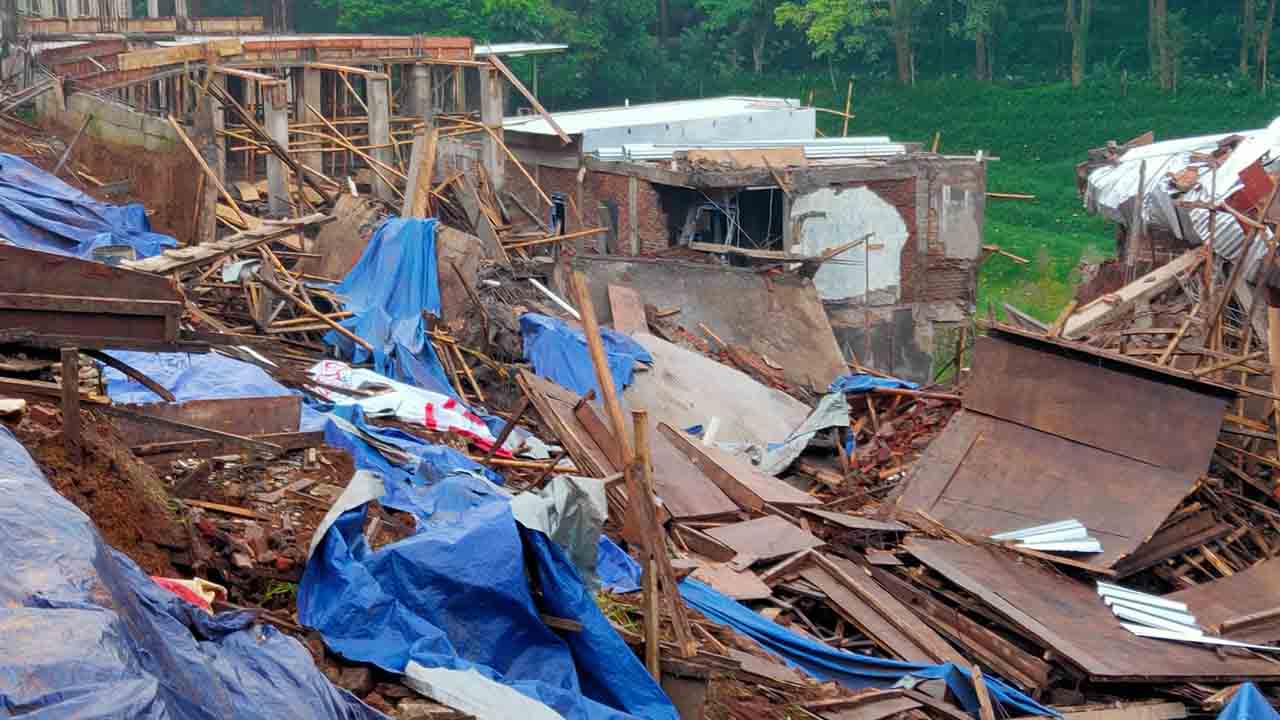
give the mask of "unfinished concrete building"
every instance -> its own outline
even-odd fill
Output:
[[[846,359],[915,379],[930,378],[936,335],[969,319],[975,303],[977,267],[981,256],[986,177],[982,158],[943,156],[883,138],[816,138],[815,109],[787,99],[727,97],[552,114],[556,126],[537,116],[508,117],[504,122],[504,141],[554,203],[546,220],[568,233],[603,226],[609,231],[586,243],[593,251],[618,256],[673,256],[743,267],[835,254],[820,266],[813,278]],[[534,187],[521,174],[508,170],[504,181],[525,206],[537,205]]]

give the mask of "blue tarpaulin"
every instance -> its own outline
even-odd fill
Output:
[[[374,347],[372,353],[333,330],[324,336],[325,342],[338,348],[340,356],[355,363],[373,362],[377,371],[385,376],[445,395],[456,397],[431,343],[427,341],[423,310],[437,317],[441,311],[436,250],[436,219],[389,218],[377,229],[359,260],[335,290],[343,299],[346,310],[354,314],[341,324]]]
[[[967,671],[950,664],[928,665],[865,656],[838,649],[794,633],[702,583],[686,578],[679,586],[681,596],[692,607],[713,621],[728,626],[749,637],[793,666],[801,669],[821,681],[834,681],[852,689],[890,687],[906,676],[928,679],[942,679],[966,710],[977,716],[978,706]],[[602,538],[599,554],[602,559],[596,571],[605,587],[614,592],[632,592],[638,589],[641,570],[637,563],[607,538]],[[1059,716],[1055,712],[994,677],[987,677],[987,684],[993,701],[1011,711],[1009,715]]]
[[[174,395],[177,401],[258,397],[276,397],[298,394],[278,382],[265,371],[257,366],[218,354],[160,353],[125,351],[109,351],[110,355],[142,372]],[[142,404],[163,402],[162,398],[135,380],[108,366],[103,366],[108,395],[113,402],[123,404]],[[323,428],[323,416],[304,404],[300,431],[315,431]]]
[[[1217,717],[1217,720],[1280,720],[1280,716],[1267,699],[1252,682],[1242,684],[1234,695],[1231,701]]]
[[[367,662],[414,679],[411,663],[438,671],[473,671],[539,702],[570,719],[648,718],[676,720],[675,709],[599,610],[591,594],[562,549],[541,533],[518,525],[507,497],[474,463],[450,448],[411,443],[387,430],[377,429],[376,442],[390,442],[414,458],[409,464],[390,462],[360,435],[372,430],[361,422],[358,408],[344,408],[348,419],[337,417],[326,429],[326,441],[352,451],[357,468],[379,473],[382,486],[375,496],[383,506],[411,513],[417,522],[414,535],[373,551],[361,533],[367,505],[361,502],[342,512],[317,544],[305,570],[298,596],[300,622],[321,632],[328,647],[351,660]],[[546,627],[539,614],[568,618],[583,624],[581,633],[560,634]],[[530,575],[541,591],[536,595],[530,591]]]
[[[131,560],[106,545],[87,516],[53,490],[29,454],[7,429],[0,428],[0,554],[5,560],[0,565],[0,714],[37,718],[192,720],[253,720],[264,717],[303,717],[372,720],[383,717],[325,679],[302,644],[267,625],[256,625],[249,613],[208,614],[157,585]]]
[[[599,390],[583,330],[571,327],[563,321],[535,313],[526,313],[520,319],[524,356],[532,365],[535,373],[583,396],[590,390],[595,390],[597,399],[604,396]],[[646,349],[627,335],[608,329],[602,329],[601,335],[616,390],[620,393],[631,382],[636,362],[652,363],[652,357]]]
[[[918,389],[918,384],[895,378],[887,378],[864,373],[854,373],[837,378],[830,386],[829,392],[859,393],[865,393],[877,388],[900,389]]]
[[[97,200],[17,156],[0,153],[0,234],[20,247],[90,259],[95,248],[110,245],[129,245],[139,258],[157,255],[165,248],[176,244],[172,237],[152,232],[142,204],[112,205]]]

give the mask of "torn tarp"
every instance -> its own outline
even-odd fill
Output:
[[[535,373],[581,395],[595,389],[597,399],[601,397],[584,334],[581,329],[571,327],[564,321],[534,313],[525,313],[520,319],[524,357],[532,364]],[[646,349],[627,335],[608,329],[601,329],[601,336],[616,391],[620,394],[631,382],[636,362],[653,363],[652,357]]]
[[[517,523],[506,492],[473,469],[423,456],[414,475],[387,461],[361,436],[347,434],[339,420],[326,431],[338,444],[352,449],[360,472],[354,477],[328,524],[322,524],[299,589],[299,621],[320,631],[329,647],[345,657],[405,675],[409,685],[481,718],[677,718],[669,701],[597,607],[591,593],[561,548],[542,533]],[[415,534],[375,550],[367,545],[362,529],[369,500],[414,515]],[[552,630],[540,619],[545,614],[582,623],[582,632],[562,634]],[[531,591],[530,576],[540,592]]]
[[[797,634],[702,583],[687,577],[679,586],[681,596],[691,606],[712,621],[725,625],[749,637],[793,667],[797,667],[821,681],[835,681],[850,689],[887,688],[907,677],[943,680],[969,713],[977,717],[979,707],[967,672],[951,664],[927,665],[854,654]],[[633,592],[638,589],[641,570],[638,563],[609,540],[601,537],[598,571],[604,587],[613,592]],[[987,683],[993,702],[1006,709],[1005,716],[1031,715],[1054,716],[1058,714],[996,678],[988,676]]]
[[[0,564],[0,712],[36,717],[100,720],[127,718],[166,720],[221,718],[302,717],[371,720],[384,717],[326,680],[303,645],[268,625],[256,625],[250,613],[209,614],[154,583],[132,560],[106,546],[88,517],[53,490],[29,454],[7,429],[0,428],[0,550],[6,562]]]
[[[94,249],[112,245],[126,245],[132,248],[139,259],[157,255],[165,248],[177,245],[172,237],[152,232],[142,204],[113,205],[99,201],[17,156],[0,153],[0,234],[10,242],[24,248],[92,259]]]
[[[215,353],[196,354],[186,353],[161,353],[126,351],[109,351],[110,355],[138,370],[172,393],[178,401],[286,396],[299,394],[278,382],[260,367]],[[102,365],[108,395],[115,404],[143,404],[160,402],[161,398],[145,386],[111,367]],[[317,431],[323,428],[324,416],[304,404],[299,431]]]
[[[918,385],[912,382],[890,377],[884,377],[863,373],[854,373],[837,378],[830,386],[829,392],[857,393],[865,393],[877,388],[898,389],[917,389]]]
[[[359,260],[335,290],[344,300],[345,309],[354,314],[341,324],[374,347],[372,353],[336,331],[329,331],[324,338],[325,342],[338,348],[340,355],[358,364],[372,360],[379,374],[445,395],[456,396],[426,334],[427,325],[422,313],[438,316],[441,310],[436,251],[436,219],[389,218],[376,230]]]
[[[1217,720],[1280,720],[1280,715],[1272,706],[1268,700],[1252,682],[1246,682],[1240,686],[1229,703],[1217,717]]]

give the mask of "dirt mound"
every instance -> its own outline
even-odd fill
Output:
[[[16,433],[39,464],[55,489],[91,517],[108,544],[128,555],[150,574],[172,576],[175,572],[170,564],[170,550],[183,550],[188,546],[187,533],[172,509],[162,480],[155,470],[135,457],[107,421],[86,411],[81,418],[85,462],[81,465],[70,463],[65,452],[60,414],[33,413],[19,427]]]

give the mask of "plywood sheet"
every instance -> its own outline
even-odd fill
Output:
[[[1121,682],[1240,681],[1248,679],[1280,678],[1280,665],[1251,656],[1219,655],[1209,648],[1135,636],[1125,629],[1097,595],[1093,586],[1017,559],[1014,554],[991,547],[962,545],[943,541],[910,539],[905,548],[927,566],[974,595],[1037,641],[1099,682]]]
[[[665,424],[659,424],[658,431],[712,482],[745,510],[762,511],[766,504],[803,506],[821,504],[818,499],[777,479],[759,472],[746,461],[716,448],[702,445],[681,432]]]
[[[787,556],[803,550],[823,546],[823,541],[808,532],[777,516],[767,516],[762,518],[726,525],[708,530],[707,534],[727,545],[741,555],[754,557],[761,561],[766,561]]]
[[[893,532],[902,533],[911,530],[906,525],[893,521],[884,521],[841,513],[806,507],[799,509],[804,513],[846,529],[873,532]]]
[[[661,433],[651,429],[649,436],[654,489],[674,518],[678,520],[685,519],[710,518],[731,515],[739,511],[738,505],[713,483]]]
[[[748,570],[737,570],[726,564],[716,564],[701,566],[691,574],[694,579],[704,583],[733,599],[741,601],[766,599],[772,596],[772,591],[755,573]]]
[[[632,288],[620,285],[610,284],[607,289],[612,317],[613,327],[616,331],[630,335],[635,333],[648,332],[648,324],[643,302],[639,294]]]
[[[976,338],[973,362],[973,376],[965,390],[965,408],[1014,422],[1081,443],[1172,470],[1202,472],[1207,468],[1222,421],[1226,400],[1156,376],[1146,377],[1064,355],[1055,345],[1033,346],[1031,340],[1010,334]]]
[[[597,445],[588,431],[575,416],[574,407],[581,398],[577,394],[553,382],[527,371],[522,370],[517,377],[517,382],[524,393],[530,400],[544,422],[548,424],[580,472],[585,475],[601,478],[618,471],[611,462],[606,452]]]
[[[1236,574],[1168,595],[1169,599],[1186,603],[1192,613],[1203,626],[1216,626],[1225,621],[1280,608],[1280,559],[1270,559]],[[1235,632],[1223,633],[1225,637],[1251,643],[1266,644],[1280,640],[1280,617]]]
[[[898,510],[923,511],[955,531],[982,536],[1076,518],[1102,543],[1103,552],[1078,558],[1107,568],[1138,548],[1160,525],[1194,486],[1199,472],[1177,472],[1147,464],[1000,419],[965,410],[957,413],[925,452],[897,499]]]

